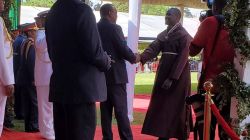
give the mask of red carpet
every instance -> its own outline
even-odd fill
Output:
[[[18,132],[7,129],[4,129],[4,130],[0,139],[1,140],[46,140],[42,138],[39,133],[32,133]]]
[[[39,133],[29,133],[12,131],[7,129],[6,128],[3,132],[2,136],[0,139],[1,140],[46,140],[42,138]],[[147,111],[148,103],[149,105],[150,96],[148,95],[136,95],[134,101],[134,111],[136,112],[140,112],[144,113]],[[131,126],[134,138],[134,140],[157,140],[157,138],[150,136],[141,134],[141,130],[142,126],[140,125],[133,125]],[[101,128],[99,125],[96,130],[95,139],[96,140],[100,140],[102,139],[102,135]],[[120,140],[117,128],[116,124],[115,126],[114,124],[113,129],[114,140]],[[193,140],[193,134],[191,133],[189,140]],[[219,140],[219,138],[216,138],[216,140]],[[195,117],[194,115],[193,118]]]
[[[0,140],[46,140],[42,138],[39,133],[31,133],[19,132],[8,130],[4,130],[4,131]],[[133,125],[131,126],[134,138],[134,140],[157,140],[157,138],[150,136],[142,134],[141,135],[141,130],[142,126],[137,125]],[[101,140],[102,136],[101,128],[99,125],[96,130],[95,139],[96,140]],[[120,140],[117,128],[117,126],[113,126],[113,130],[114,140]],[[189,140],[193,140],[193,134],[191,133]],[[216,140],[219,140],[217,137]]]
[[[8,130],[5,129],[1,138],[0,139],[1,140],[46,140],[42,138],[39,133],[31,133],[19,132]],[[135,140],[157,140],[157,138],[150,136],[142,134],[141,133],[141,128],[142,126],[135,125],[131,125],[133,134]],[[97,127],[95,136],[95,140],[101,140],[102,136],[101,129],[100,125],[99,127]],[[120,140],[117,128],[117,126],[113,126],[113,128],[114,140]],[[193,136],[191,136],[189,140],[193,140]]]
[[[145,99],[150,99],[151,97],[151,95],[147,94],[138,94],[134,96],[134,98]]]
[[[42,138],[39,133],[31,133],[19,132],[8,130],[4,130],[2,137],[1,136],[0,140],[46,140]],[[145,136],[147,135],[140,134],[141,128],[141,126],[132,126],[132,129],[134,137],[135,140],[155,140],[155,138],[150,136]],[[95,136],[95,140],[101,140],[102,138],[102,136],[101,127],[97,127]],[[114,140],[118,140],[120,139],[119,136],[118,131],[116,126],[113,126],[113,128]]]

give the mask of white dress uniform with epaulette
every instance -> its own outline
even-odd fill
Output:
[[[11,37],[8,32],[3,19],[0,16],[0,136],[1,136],[3,128],[4,116],[5,112],[5,108],[7,97],[5,94],[5,86],[14,84],[14,80],[13,63],[13,50],[11,44]]]
[[[47,46],[45,34],[45,30],[41,29],[37,31],[37,38],[35,43],[36,49],[35,73],[35,83],[37,91],[38,107],[38,113],[39,117],[38,118],[39,124],[39,128],[41,135],[47,139],[55,139],[53,123],[53,104],[48,101],[49,95],[49,87],[50,79],[52,72],[52,64],[49,58],[47,50]]]

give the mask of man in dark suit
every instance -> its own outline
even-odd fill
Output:
[[[55,135],[56,140],[93,140],[96,126],[96,113],[95,102],[100,101],[106,101],[106,87],[104,71],[109,70],[111,60],[107,54],[103,51],[96,24],[96,21],[93,13],[90,7],[79,0],[57,0],[48,14],[45,26],[46,36],[49,56],[52,62],[52,66],[53,72],[50,81],[50,90],[49,101],[53,102],[54,123]]]
[[[103,45],[103,49],[111,56],[112,62],[110,70],[105,73],[106,77],[108,94],[107,101],[101,102],[100,106],[101,110],[101,122],[102,126],[103,140],[112,140],[113,138],[111,126],[112,120],[112,113],[114,107],[115,116],[117,120],[119,133],[121,140],[132,140],[133,138],[128,117],[127,103],[127,99],[126,84],[128,81],[125,60],[129,61],[131,63],[136,63],[136,56],[128,47],[121,28],[120,26],[116,24],[117,16],[117,12],[115,7],[111,4],[105,4],[101,7],[100,12],[101,18],[97,25],[98,27],[101,38]]]
[[[23,30],[27,37],[20,48],[20,61],[18,69],[16,74],[17,78],[16,80],[16,84],[20,86],[20,93],[23,99],[24,105],[24,110],[25,130],[27,132],[37,132],[39,131],[38,126],[38,114],[37,101],[37,97],[36,88],[34,82],[34,77],[35,57],[35,42],[34,42],[36,34],[37,29],[38,29],[35,23],[30,23],[25,25]]]
[[[17,79],[17,75],[19,67],[20,67],[21,55],[21,49],[22,45],[25,41],[27,38],[27,37],[23,31],[25,26],[27,26],[27,23],[19,26],[20,30],[20,34],[16,37],[13,43],[13,64],[14,72],[15,82],[14,103],[14,110],[16,119],[23,119],[24,117],[24,98],[21,94],[20,89],[20,85],[18,85]]]

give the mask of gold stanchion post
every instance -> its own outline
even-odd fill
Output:
[[[211,103],[211,90],[213,86],[212,82],[210,81],[206,81],[208,82],[205,82],[203,86],[206,91],[205,96],[204,111],[204,120],[203,135],[203,140],[210,140],[210,133],[211,117],[211,111],[210,107]]]

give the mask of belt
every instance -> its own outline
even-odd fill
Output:
[[[174,55],[178,55],[178,53],[170,52],[162,52],[162,54]]]

